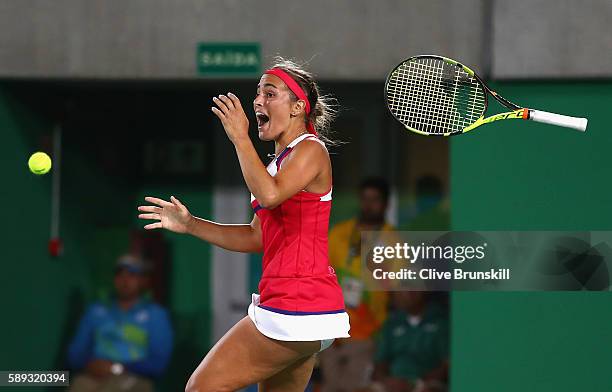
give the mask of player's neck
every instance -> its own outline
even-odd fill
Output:
[[[283,133],[279,138],[275,140],[275,155],[277,156],[292,142],[299,137],[303,135],[308,133],[303,126],[299,127],[297,126]]]

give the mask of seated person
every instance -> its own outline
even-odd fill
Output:
[[[390,315],[382,327],[377,346],[375,357],[375,369],[373,377],[374,383],[368,390],[373,391],[398,392],[439,392],[447,390],[449,333],[447,316],[441,307],[434,302],[430,301],[428,293],[420,291],[398,291],[393,293],[396,311]]]
[[[339,223],[329,232],[329,260],[336,273],[343,292],[346,309],[350,319],[350,338],[338,341],[330,348],[319,354],[320,366],[323,376],[322,392],[338,392],[351,391],[369,384],[373,366],[372,357],[374,349],[374,336],[386,318],[388,297],[386,291],[371,291],[367,288],[362,272],[362,231],[379,231],[388,234],[395,229],[385,221],[385,217],[389,201],[390,190],[387,182],[383,178],[373,177],[364,180],[358,188],[359,212],[355,218]]]
[[[153,391],[152,379],[162,374],[166,367],[172,350],[173,334],[167,311],[160,306],[146,299],[142,295],[147,283],[146,267],[142,260],[130,255],[120,257],[116,267],[114,282],[116,297],[109,303],[98,302],[91,305],[80,321],[77,332],[69,346],[68,359],[70,367],[79,374],[71,380],[71,391],[117,390],[130,391]]]

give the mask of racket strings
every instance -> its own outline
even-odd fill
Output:
[[[425,59],[424,63],[412,62],[407,68],[408,72],[404,70],[400,71],[404,79],[408,78],[413,83],[404,83],[403,88],[415,87],[408,91],[408,101],[419,105],[411,105],[407,111],[413,121],[424,130],[431,133],[443,132],[453,128],[453,123],[461,122],[461,113],[453,104],[462,105],[461,100],[457,98],[459,76],[453,81],[451,74],[445,71],[443,62],[437,62],[433,59]],[[426,77],[409,78],[414,75],[420,76],[419,72]],[[455,97],[454,103],[451,97]],[[417,93],[409,94],[413,91]]]
[[[426,57],[413,59],[403,63],[394,71],[389,79],[387,87],[387,100],[392,113],[405,125],[421,132],[436,134],[443,134],[460,132],[480,118],[486,109],[486,100],[484,91],[475,78],[460,67],[439,59]]]
[[[424,63],[413,62],[403,67],[399,71],[404,80],[409,80],[409,83],[399,83],[405,98],[403,104],[416,102],[420,106],[412,105],[404,107],[400,114],[408,114],[409,118],[418,126],[430,133],[442,132],[446,129],[452,128],[452,124],[461,121],[460,113],[453,108],[452,96],[456,97],[454,103],[459,105],[463,103],[457,96],[459,79],[458,74],[453,84],[449,73],[445,71],[443,62],[437,62],[433,59],[425,59]],[[419,72],[426,77],[409,78],[414,74],[420,76]]]

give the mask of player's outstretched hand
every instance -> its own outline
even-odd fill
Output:
[[[145,225],[144,228],[148,230],[152,229],[163,228],[178,233],[186,233],[190,224],[194,218],[185,206],[175,197],[171,195],[170,202],[154,197],[145,197],[145,201],[155,205],[139,206],[138,210],[145,213],[139,214],[137,218],[151,220],[158,220],[156,222]]]
[[[242,139],[249,138],[248,134],[249,122],[245,113],[237,96],[229,92],[227,95],[221,95],[213,98],[213,102],[218,106],[210,108],[219,119],[220,119],[228,137],[233,142]]]

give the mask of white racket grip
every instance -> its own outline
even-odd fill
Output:
[[[588,120],[585,118],[580,118],[557,114],[544,111],[529,109],[529,119],[534,121],[558,126],[576,129],[577,130],[583,132],[586,130]]]

